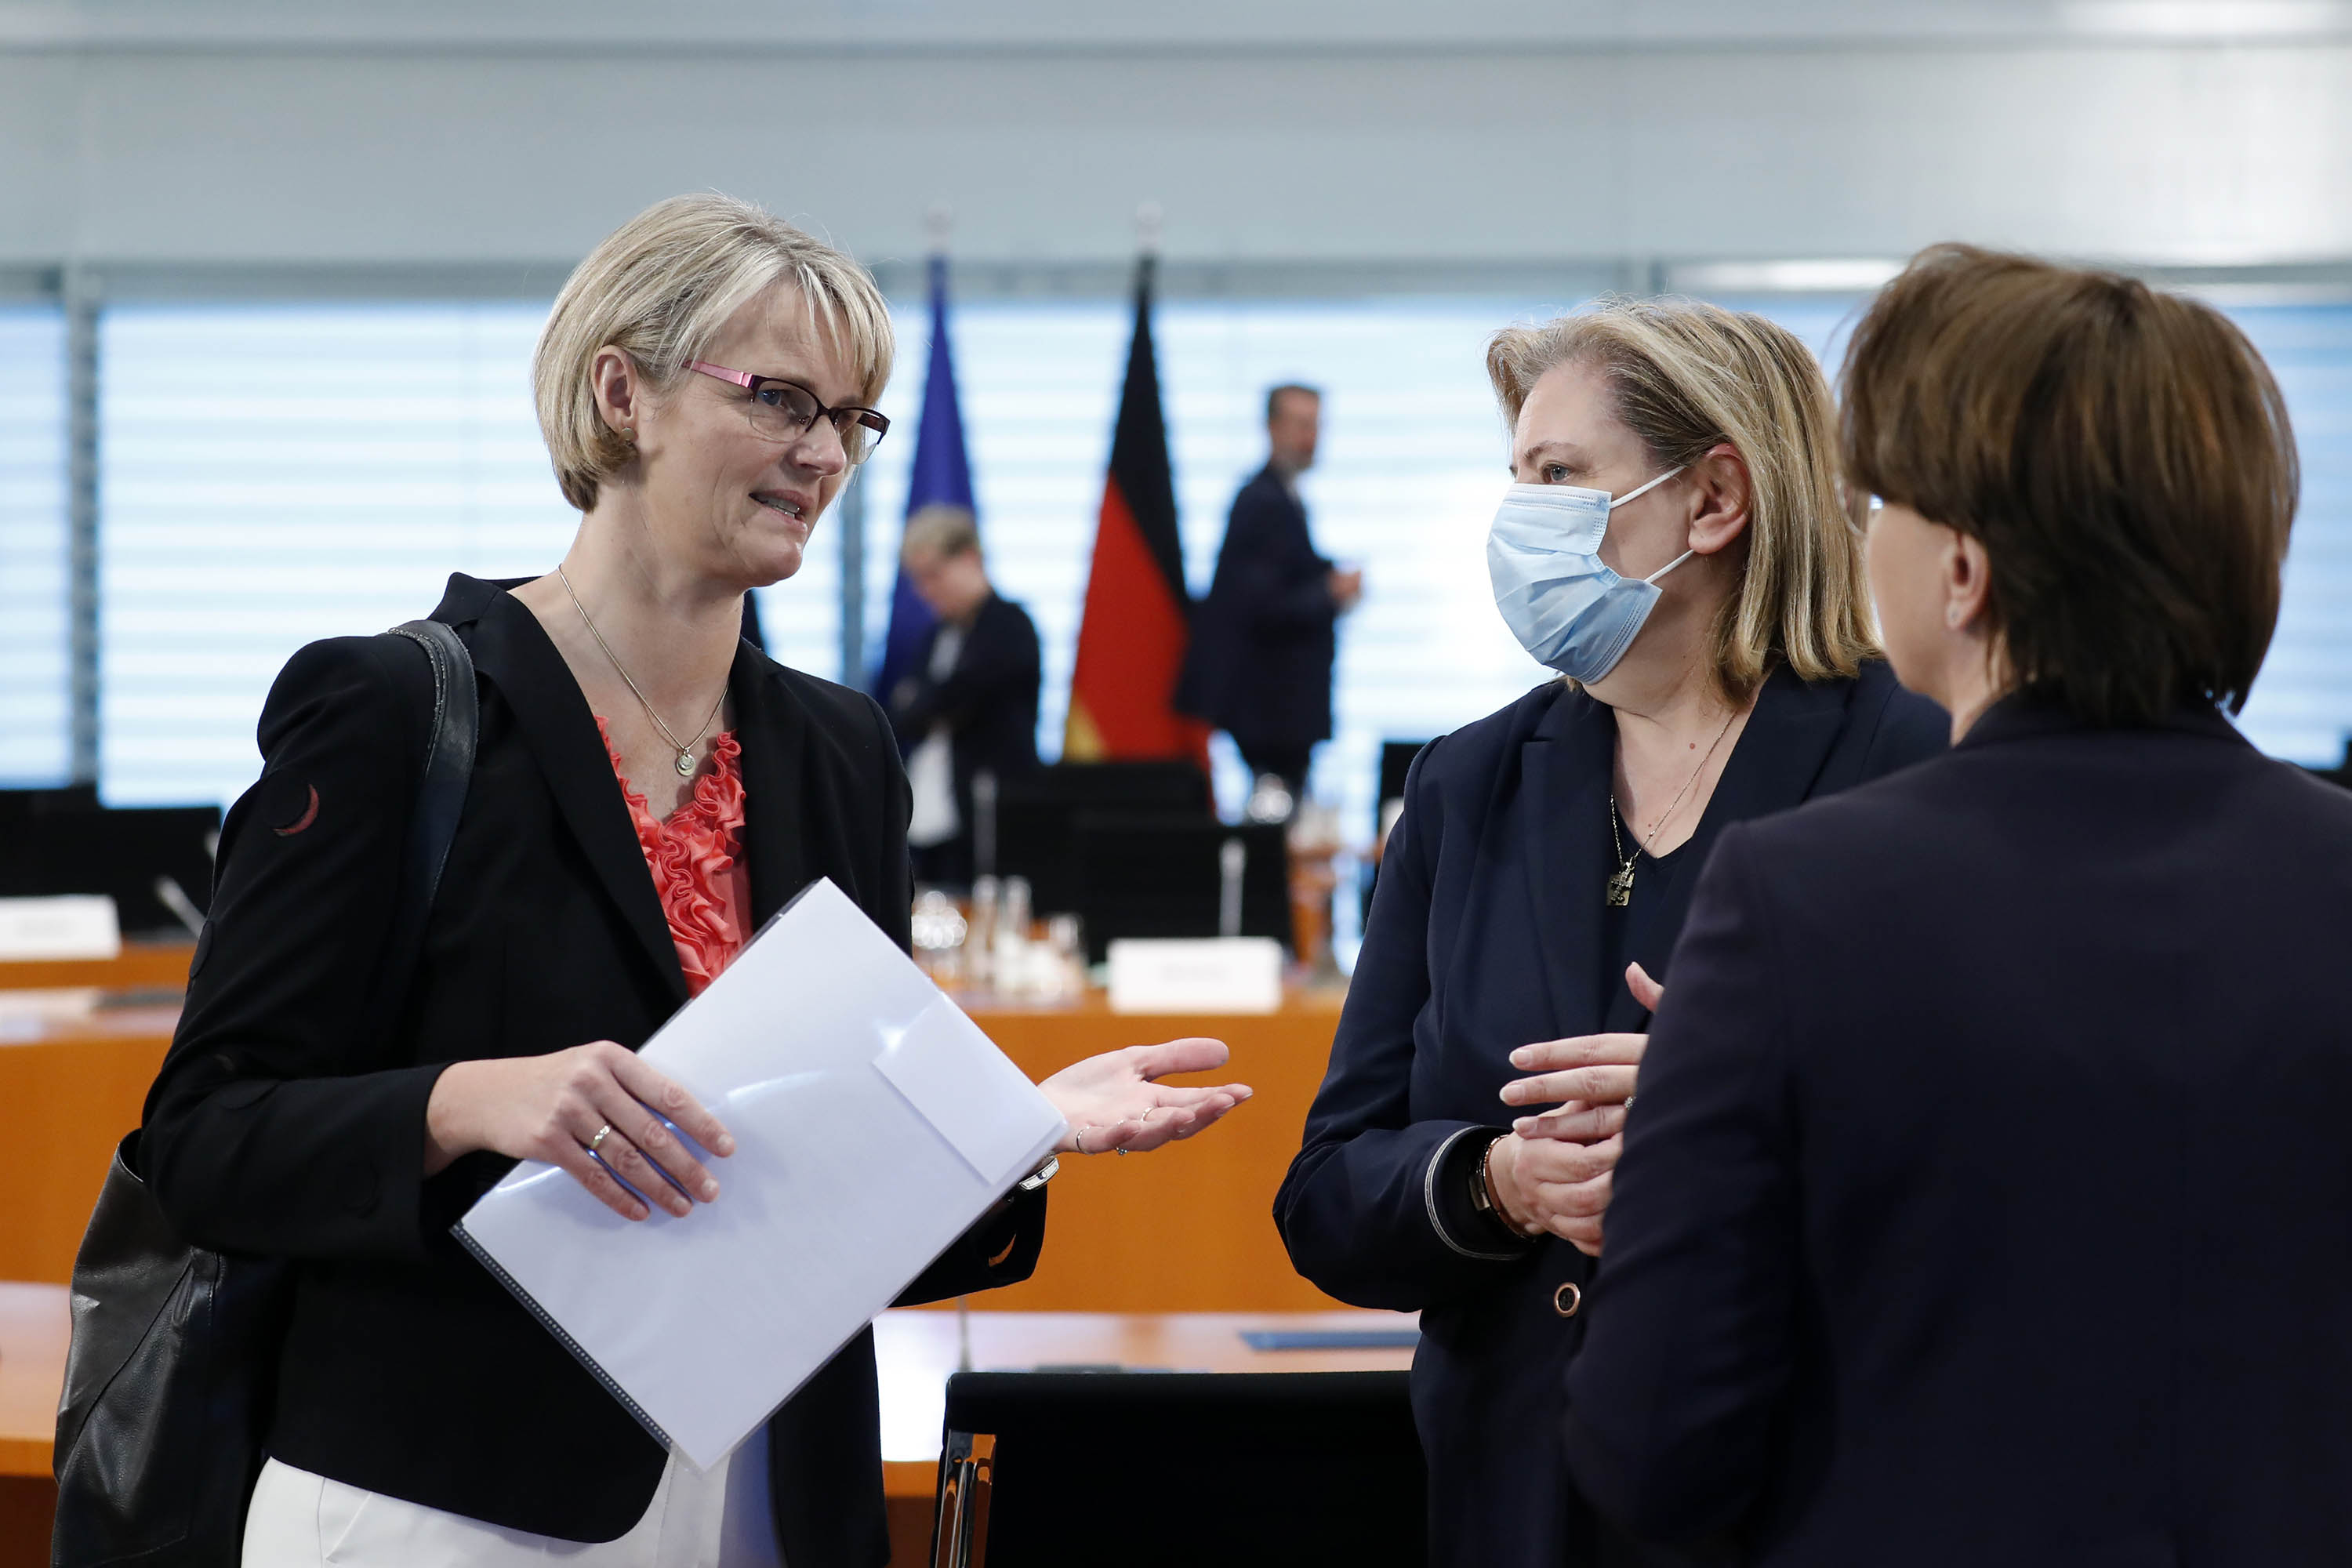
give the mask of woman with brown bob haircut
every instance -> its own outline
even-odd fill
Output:
[[[1486,549],[1499,612],[1533,657],[1561,676],[1423,749],[1412,766],[1327,1076],[1276,1204],[1276,1220],[1299,1272],[1342,1300],[1422,1311],[1412,1400],[1429,1474],[1431,1563],[1478,1568],[1619,1563],[1630,1547],[1599,1527],[1569,1486],[1559,1447],[1562,1375],[1582,1340],[1581,1305],[1604,1243],[1601,1220],[1655,994],[1709,846],[1729,825],[1861,783],[1944,749],[1944,713],[1902,690],[1872,641],[1861,547],[1840,497],[1834,407],[1822,372],[1801,341],[1766,318],[1674,299],[1610,301],[1558,321],[1498,331],[1486,362],[1508,428],[1510,473]]]
[[[2270,1564],[2352,1562],[2352,967],[2343,957],[2352,892],[2352,797],[2256,752],[2231,726],[2268,646],[2298,483],[2282,395],[2251,344],[2216,310],[2123,277],[1948,246],[1924,253],[1875,300],[1848,352],[1843,447],[1853,485],[1883,497],[1868,551],[1885,645],[1902,680],[1950,710],[1956,748],[1916,769],[1723,836],[1702,879],[1654,1032],[1610,1213],[1607,1297],[1570,1379],[1569,1460],[1589,1497],[1642,1535],[1730,1538],[1748,1563]]]

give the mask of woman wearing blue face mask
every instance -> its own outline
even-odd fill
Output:
[[[1413,1400],[1430,1475],[1431,1562],[1484,1567],[1654,1562],[1597,1521],[1571,1490],[1562,1460],[1563,1380],[1591,1313],[1608,1311],[1606,1281],[1593,1282],[1611,1180],[1654,1004],[1701,862],[1724,825],[1786,809],[1941,752],[1949,726],[1940,709],[1899,689],[1873,643],[1860,541],[1838,486],[1834,411],[1821,371],[1802,343],[1769,321],[1688,301],[1621,302],[1494,338],[1487,368],[1511,427],[1511,476],[1486,549],[1499,611],[1531,654],[1563,677],[1424,749],[1412,770],[1328,1071],[1276,1205],[1276,1220],[1298,1270],[1342,1300],[1423,1312]],[[1505,1088],[1536,1072],[1557,1100],[1505,1101]]]

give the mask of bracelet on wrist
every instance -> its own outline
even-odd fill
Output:
[[[1523,1228],[1514,1218],[1494,1184],[1492,1171],[1492,1160],[1495,1150],[1510,1133],[1502,1133],[1491,1139],[1480,1156],[1472,1185],[1472,1202],[1475,1209],[1491,1215],[1496,1223],[1516,1236],[1531,1240],[1543,1233],[1538,1229],[1532,1231]]]

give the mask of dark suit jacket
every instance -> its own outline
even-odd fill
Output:
[[[940,722],[950,729],[955,793],[961,827],[957,839],[969,856],[973,824],[972,779],[982,770],[992,771],[1001,781],[1015,778],[1038,767],[1035,742],[1041,679],[1041,646],[1033,622],[1020,605],[992,594],[977,613],[950,673],[943,681],[930,679],[929,665],[945,625],[934,624],[906,677],[890,695],[890,716],[903,752],[914,748]]]
[[[1587,1350],[1570,1375],[1569,1455],[1593,1500],[1647,1532],[1736,1529],[1758,1563],[2273,1568],[2352,1563],[2352,796],[2261,756],[2210,710],[2152,730],[2088,731],[2053,711],[2004,703],[1984,716],[1946,759],[1723,838],[1699,886],[1629,1122]]]
[[[142,1152],[156,1197],[190,1241],[298,1260],[293,1317],[281,1357],[269,1450],[289,1464],[351,1484],[515,1529],[590,1542],[621,1536],[643,1515],[663,1469],[664,1451],[448,1234],[448,1226],[512,1162],[476,1153],[425,1178],[425,1109],[438,1072],[451,1060],[541,1054],[603,1037],[638,1047],[688,996],[667,926],[609,762],[579,688],[531,613],[495,585],[457,575],[436,614],[468,641],[480,687],[480,740],[467,805],[439,888],[415,984],[387,1005],[370,996],[394,896],[431,691],[424,660],[389,638],[341,638],[303,648],[278,677],[259,723],[265,773],[227,816],[213,905],[178,1034],[147,1103]],[[882,713],[864,696],[779,667],[744,645],[730,679],[747,796],[745,843],[756,921],[820,875],[830,877],[904,947],[908,939],[907,790]],[[788,1562],[872,1565],[886,1556],[871,1335],[860,1335],[772,1419],[777,1530]],[[1044,1214],[1032,1196],[1003,1206],[950,1251],[910,1295],[952,1294],[1026,1277],[1041,1242]]]
[[[2352,893],[2352,796],[2257,753],[2217,712],[2185,712],[2158,729],[2091,729],[2014,700],[1996,705],[1941,762],[1724,837],[1697,891],[1625,1138],[1591,1347],[1571,1376],[1571,1458],[1593,1499],[1649,1531],[1738,1527],[1759,1563],[2064,1563],[2070,1568],[2352,1563],[2352,967],[2344,952]]]
[[[1412,769],[1326,1078],[1276,1206],[1276,1218],[1299,1272],[1351,1304],[1421,1310],[1423,1336],[1412,1372],[1414,1408],[1430,1473],[1432,1563],[1478,1568],[1576,1562],[1588,1527],[1568,1485],[1559,1444],[1561,1378],[1584,1327],[1554,1312],[1554,1292],[1562,1282],[1590,1283],[1591,1262],[1564,1240],[1527,1243],[1469,1207],[1469,1179],[1489,1137],[1509,1126],[1498,1089],[1517,1076],[1507,1053],[1533,1040],[1643,1028],[1646,1016],[1620,981],[1601,990],[1598,925],[1612,859],[1608,809],[1616,729],[1609,709],[1557,681],[1423,750]],[[1689,847],[1636,883],[1626,954],[1664,981],[1697,864],[1727,825],[1787,808],[1940,752],[1948,729],[1940,709],[1900,690],[1885,665],[1870,664],[1858,679],[1808,685],[1781,671],[1769,679]]]
[[[1209,594],[1194,610],[1187,659],[1177,688],[1176,707],[1225,731],[1239,742],[1272,747],[1305,747],[1329,737],[1337,606],[1328,587],[1332,563],[1317,553],[1309,537],[1305,509],[1269,465],[1246,483],[1234,499]]]

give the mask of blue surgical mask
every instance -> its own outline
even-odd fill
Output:
[[[1602,563],[1600,553],[1611,512],[1682,472],[1679,466],[1612,500],[1605,490],[1566,486],[1514,484],[1507,491],[1489,531],[1487,559],[1496,603],[1504,619],[1527,651],[1538,661],[1581,682],[1596,682],[1614,668],[1647,619],[1660,594],[1655,583],[1695,553],[1689,550],[1645,579],[1626,580]]]

